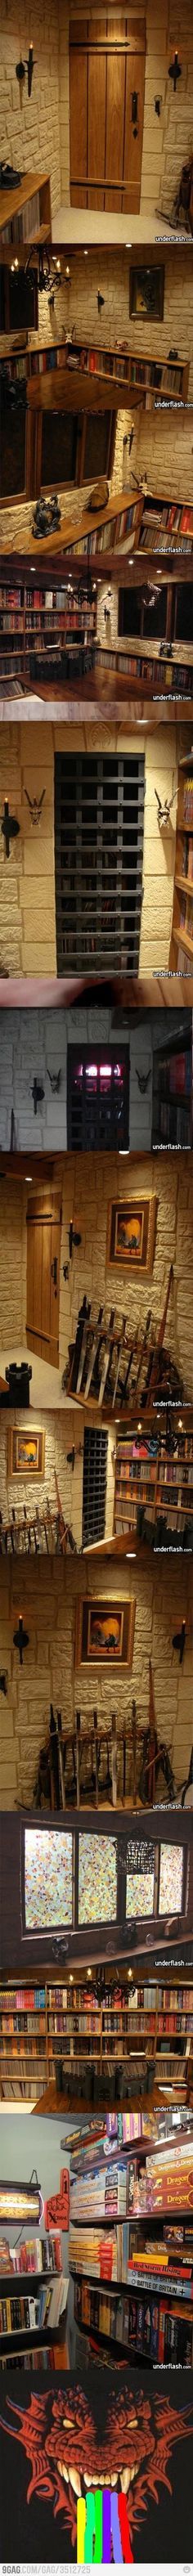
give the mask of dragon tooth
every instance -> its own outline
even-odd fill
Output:
[[[69,2471],[69,2477],[72,2488],[74,2492],[77,2497],[81,2497],[81,2481],[79,2473],[76,2468],[70,2466]]]

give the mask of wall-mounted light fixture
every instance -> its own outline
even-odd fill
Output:
[[[23,1665],[23,1658],[24,1652],[28,1645],[29,1641],[29,1633],[24,1629],[22,1613],[19,1615],[18,1627],[13,1636],[13,1642],[19,1656],[20,1667]]]
[[[42,1083],[34,1076],[33,1084],[31,1088],[31,1095],[33,1099],[34,1109],[34,1114],[36,1117],[38,1108],[40,1107],[45,1096],[44,1087]]]
[[[21,55],[16,66],[16,75],[19,86],[22,92],[23,85],[27,74],[28,97],[30,98],[31,96],[33,73],[35,65],[35,60],[33,52],[33,42],[31,41],[29,45],[27,59],[23,59]]]
[[[5,1698],[7,1694],[8,1675],[6,1671],[2,1671],[0,1674],[0,1691]],[[2,1515],[1,1518],[2,1520]]]
[[[20,825],[18,820],[15,815],[12,815],[9,810],[9,804],[8,797],[5,795],[3,816],[1,818],[1,832],[4,840],[6,857],[8,858],[10,854],[10,846],[11,840],[15,839],[18,835],[20,830]]]
[[[154,102],[155,112],[159,120],[160,117],[162,105],[162,96],[156,96],[154,100]]]
[[[177,86],[178,80],[182,73],[182,67],[179,61],[177,48],[176,47],[173,60],[168,68],[168,75],[173,83],[174,93],[175,94]]]
[[[72,1258],[73,1248],[78,1248],[82,1240],[81,1234],[73,1229],[73,1221],[71,1220],[68,1232],[69,1256],[69,1260],[63,1266],[63,1273],[65,1281],[67,1281],[69,1274],[69,1263],[71,1263]]]
[[[31,2224],[39,2227],[43,2213],[44,2207],[43,2199],[39,2184],[32,2181],[28,2186],[21,2183],[0,2183],[0,2223],[12,2225],[20,2223],[21,2228],[29,2220]]]
[[[105,301],[104,296],[101,295],[100,291],[98,291],[97,296],[97,302],[99,315],[102,310],[104,306]]]

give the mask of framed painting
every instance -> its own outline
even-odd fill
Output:
[[[8,1429],[8,1477],[20,1476],[29,1478],[38,1476],[43,1477],[45,1464],[45,1432],[36,1428],[32,1430],[26,1429],[21,1426]]]
[[[130,316],[135,317],[142,322],[148,319],[162,320],[164,311],[164,300],[165,270],[163,262],[150,266],[136,263],[130,264],[129,279],[129,306]]]
[[[156,1196],[141,1193],[138,1197],[131,1192],[125,1199],[109,1203],[108,1216],[107,1249],[107,1260],[110,1265],[122,1264],[130,1272],[143,1276],[152,1272],[154,1259],[156,1230],[157,1204]]]
[[[121,1601],[105,1601],[99,1598],[93,1602],[87,1599],[77,1602],[75,1660],[77,1666],[85,1664],[102,1664],[114,1669],[119,1664],[132,1669],[136,1602],[123,1597]]]

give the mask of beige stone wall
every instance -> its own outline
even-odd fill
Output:
[[[116,429],[115,452],[112,482],[113,490],[130,483],[129,451],[123,444],[124,438],[129,437],[132,418],[134,422],[134,436],[131,455],[131,468],[137,476],[146,474],[149,493],[158,498],[193,502],[193,492],[192,411],[166,410],[161,406],[160,410],[147,413],[143,410],[128,413],[118,412]],[[132,495],[135,487],[131,485]]]
[[[9,158],[22,173],[48,173],[51,181],[51,203],[52,215],[57,210],[60,200],[60,97],[59,74],[59,17],[58,0],[34,0],[32,16],[26,0],[22,0],[22,9],[19,16],[17,0],[2,0],[1,25],[1,104],[0,151],[3,159]],[[30,101],[28,95],[26,77],[21,92],[16,77],[16,63],[22,53],[22,59],[27,59],[31,33],[36,58]]]
[[[26,1228],[25,1223],[27,1192],[22,1181],[13,1180],[11,1184],[5,1178],[1,1181],[0,1228],[0,1343],[6,1350],[9,1339],[13,1350],[14,1340],[18,1347],[25,1339],[26,1299]]]
[[[108,1560],[100,1571],[99,1561],[86,1560],[83,1567],[81,1561],[57,1561],[25,1562],[22,1568],[22,1606],[24,1623],[30,1635],[22,1669],[12,1641],[21,1605],[21,1575],[18,1564],[1,1560],[1,1664],[8,1672],[8,1693],[1,1706],[0,1793],[2,1809],[31,1801],[40,1747],[48,1732],[50,1701],[62,1709],[64,1731],[69,1730],[77,1707],[88,1720],[95,1704],[99,1720],[109,1733],[112,1711],[117,1711],[119,1733],[123,1717],[131,1714],[132,1696],[136,1697],[137,1715],[142,1728],[148,1719],[149,1655],[152,1659],[157,1729],[172,1749],[176,1785],[180,1785],[188,1772],[192,1737],[192,1662],[191,1641],[188,1633],[184,1663],[181,1669],[171,1643],[182,1609],[189,1621],[191,1613],[191,1569],[183,1563],[183,1599],[179,1599],[182,1583],[177,1562],[128,1567]],[[96,1666],[90,1671],[77,1669],[75,1661],[75,1634],[76,1602],[81,1596],[113,1602],[126,1596],[136,1601],[134,1645],[132,1674],[121,1672],[116,1677]],[[121,1797],[122,1779],[120,1759],[117,1791]]]
[[[21,834],[16,844],[17,858],[11,856],[8,866],[0,855],[0,959],[10,972],[48,976],[56,972],[54,857],[54,748],[71,750],[71,730],[69,725],[48,727],[43,724],[0,725],[0,791],[3,805],[6,783],[8,779],[10,804],[20,820]],[[145,752],[146,793],[144,815],[144,890],[141,922],[140,971],[149,973],[167,970],[172,916],[175,849],[176,798],[166,834],[158,829],[155,782],[161,797],[165,791],[171,796],[176,784],[178,760],[182,749],[188,748],[191,740],[190,728],[163,724],[154,734],[140,727],[140,750]],[[136,749],[136,734],[122,726],[80,726],[73,724],[74,749],[116,750]],[[40,795],[44,785],[46,792],[42,813],[41,831],[34,832],[31,826],[25,790]]]
[[[48,0],[48,10],[44,0],[34,0],[33,17],[33,40],[37,63],[30,103],[25,82],[22,106],[14,68],[21,48],[25,59],[29,42],[29,22],[27,0],[23,0],[21,29],[18,34],[17,0],[2,0],[1,80],[2,84],[2,157],[7,152],[23,170],[48,169],[51,177],[52,213],[58,212],[61,202],[68,204],[70,195],[69,174],[69,115],[68,34],[69,12],[64,0]],[[178,184],[183,162],[190,156],[192,145],[192,116],[193,32],[191,0],[180,0],[176,17],[175,0],[146,0],[147,41],[141,195],[141,216],[154,215],[156,208],[172,207],[174,192]],[[183,72],[175,96],[168,75],[170,61],[177,45]],[[156,92],[161,96],[162,106],[159,122],[155,114],[154,103]],[[138,0],[137,10],[132,10],[132,19],[144,15],[143,0]],[[127,218],[127,227],[130,231],[131,217]]]
[[[6,545],[8,552],[12,546],[14,551],[24,551],[26,543],[32,534],[33,510],[36,504],[31,500],[28,504],[24,502],[16,507],[15,503],[10,507],[2,508],[0,515],[0,535],[2,550]],[[79,488],[73,485],[59,491],[58,497],[61,509],[62,521],[68,524],[73,521],[73,530],[75,525],[80,533],[82,516],[89,504],[91,485]],[[37,579],[38,577],[38,556],[37,558]]]
[[[88,249],[87,255],[70,251],[70,286],[65,280],[65,250],[61,251],[64,274],[57,292],[54,313],[50,310],[47,293],[39,296],[39,330],[29,332],[30,348],[45,347],[56,348],[63,337],[63,332],[75,327],[77,340],[85,333],[89,343],[99,349],[105,344],[108,349],[123,344],[135,355],[167,359],[170,346],[178,347],[180,359],[190,363],[188,401],[193,393],[193,281],[191,243],[183,248],[180,244],[170,250],[164,244],[159,254],[165,270],[164,312],[162,321],[147,321],[131,318],[129,311],[129,284],[131,257],[126,251],[113,248]],[[104,299],[104,307],[99,315],[97,302],[98,286]],[[184,421],[181,425],[182,440],[184,435]]]
[[[125,1170],[123,1180],[122,1157],[109,1155],[66,1157],[64,1180],[61,1261],[60,1332],[60,1359],[62,1370],[66,1362],[68,1342],[74,1338],[80,1302],[85,1291],[97,1310],[100,1302],[106,1303],[109,1312],[114,1300],[118,1312],[124,1312],[135,1327],[140,1318],[144,1328],[149,1304],[153,1322],[159,1326],[165,1300],[170,1262],[175,1266],[169,1307],[166,1340],[184,1380],[184,1387],[188,1400],[193,1398],[192,1304],[193,1290],[193,1179],[190,1156],[173,1152],[129,1159],[129,1184],[137,1195],[143,1189],[156,1194],[158,1202],[156,1240],[153,1273],[150,1279],[132,1281],[132,1292],[124,1267],[109,1265],[107,1248],[108,1208],[112,1198],[123,1199],[125,1187]],[[76,1230],[81,1232],[81,1246],[74,1254],[67,1284],[63,1277],[63,1264],[66,1260],[67,1232],[71,1215]]]
[[[57,1511],[56,1477],[58,1481],[60,1499],[64,1518],[71,1528],[78,1552],[82,1544],[83,1465],[84,1433],[84,1412],[73,1408],[67,1414],[38,1412],[38,1429],[45,1431],[45,1461],[43,1478],[10,1474],[8,1464],[8,1447],[9,1431],[16,1425],[20,1432],[26,1425],[26,1414],[21,1410],[18,1415],[9,1411],[9,1420],[4,1412],[0,1413],[0,1510],[4,1526],[10,1523],[13,1506],[17,1527],[22,1518],[25,1505],[28,1521],[34,1517],[37,1505],[41,1518],[46,1512],[46,1503],[48,1498],[51,1514]],[[110,1538],[112,1534],[114,1506],[114,1433],[108,1430],[106,1512],[105,1537]],[[76,1452],[74,1470],[67,1462],[67,1455],[74,1446]],[[30,1416],[32,1433],[34,1419]]]

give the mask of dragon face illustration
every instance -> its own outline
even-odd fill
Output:
[[[27,2494],[28,2504],[34,2495],[53,2504],[53,2516],[62,2515],[61,2529],[67,2533],[67,2555],[71,2543],[71,2555],[76,2554],[77,2498],[86,2496],[88,2489],[106,2485],[124,2493],[127,2503],[131,2542],[147,2510],[150,2497],[159,2505],[159,2488],[161,2481],[172,2495],[172,2489],[168,2466],[175,2443],[193,2432],[193,2401],[177,2412],[167,2395],[144,2396],[143,2390],[137,2391],[136,2400],[128,2380],[118,2393],[117,2386],[108,2393],[105,2425],[97,2428],[89,2399],[83,2387],[70,2381],[69,2396],[65,2381],[57,2391],[51,2386],[42,2395],[32,2392],[29,2404],[20,2408],[7,2397],[8,2419],[2,2417],[6,2431],[22,2445],[31,2464],[31,2471]]]

